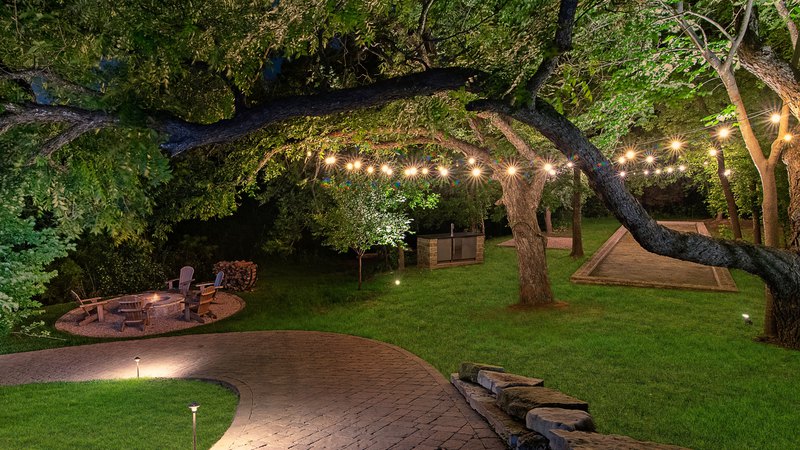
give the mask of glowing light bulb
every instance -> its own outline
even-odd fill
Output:
[[[770,121],[775,124],[777,124],[780,122],[781,118],[781,114],[779,113],[773,113],[770,117]]]
[[[368,166],[366,170],[368,174],[370,174],[374,173],[374,169],[375,170],[372,166]]]
[[[410,169],[407,168],[403,170],[405,171],[403,172],[405,176],[409,176],[410,174]]]
[[[656,169],[655,172],[656,175],[660,175],[662,172],[662,170],[660,169]]]
[[[400,285],[400,283],[401,283],[399,279],[396,279],[394,283],[396,285]]]
[[[477,177],[481,176],[481,169],[478,167],[476,167],[471,170],[471,174],[473,177]]]
[[[334,156],[329,156],[325,158],[324,162],[329,165],[335,164],[336,162],[336,157]]]
[[[354,168],[356,169],[360,169],[362,165],[361,161],[357,160],[353,163]]]
[[[646,176],[650,174],[650,171],[648,170],[644,170],[643,172],[645,176]]]
[[[645,161],[649,164],[653,164],[655,160],[654,156],[650,155],[648,155],[645,159]]]
[[[389,168],[386,170],[386,174],[388,175],[392,175],[393,173],[393,169]]]
[[[708,153],[709,153],[709,155],[713,157],[718,155],[718,150],[714,148],[711,148]]]
[[[425,167],[421,169],[421,173],[424,175],[428,175],[429,171],[430,170],[426,167]]]
[[[517,168],[514,166],[508,166],[507,168],[507,172],[508,174],[513,176],[514,175],[517,173]]]
[[[555,176],[557,172],[555,171],[557,170],[552,169],[548,171],[549,175],[554,176]]]
[[[725,127],[724,128],[720,128],[717,133],[718,138],[723,139],[728,138],[730,135],[731,131],[729,128]]]
[[[670,174],[674,172],[674,168],[673,167],[669,167],[666,169],[667,173],[671,173]]]
[[[447,168],[443,167],[439,167],[438,170],[440,176],[444,177],[448,176],[449,172]]]
[[[627,152],[626,150],[625,157],[630,160],[636,159],[635,158],[636,156],[636,152],[634,150],[630,149]]]
[[[354,166],[354,164],[352,163],[347,163],[346,165],[346,169],[349,171],[353,170]]]
[[[549,163],[546,163],[543,167],[543,169],[547,172],[549,172],[553,170],[553,165]]]
[[[683,145],[683,143],[677,140],[673,140],[670,144],[670,148],[675,151],[680,150]]]
[[[412,176],[416,176],[418,172],[418,169],[415,167],[410,167],[408,170],[410,175]]]
[[[618,159],[618,163],[622,165],[623,163],[624,165],[626,161],[626,157],[624,156],[620,156]]]
[[[732,173],[730,169],[726,169],[723,174],[725,175],[723,176],[729,177],[731,174]]]
[[[381,167],[381,172],[385,173],[389,173],[391,169],[390,169],[388,165],[384,164]]]
[[[570,162],[567,162],[566,166],[569,168],[573,168],[574,167],[574,163],[572,161],[568,161]]]
[[[620,171],[619,174],[620,177],[623,178],[626,176],[626,172],[624,171]]]
[[[311,151],[307,151],[306,154],[307,157],[309,157],[313,154],[312,153]]]
[[[686,171],[686,166],[684,165],[680,165],[678,168],[679,171],[684,172]]]
[[[792,140],[793,136],[792,135],[787,133],[784,137],[783,136],[784,141],[788,142]]]
[[[476,163],[476,159],[474,157],[470,157],[468,160],[468,164],[470,164],[471,165]]]

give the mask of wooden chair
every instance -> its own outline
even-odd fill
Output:
[[[147,303],[145,304],[144,300],[137,296],[129,295],[120,298],[118,311],[124,315],[124,319],[121,325],[120,332],[124,331],[125,327],[131,325],[139,325],[144,332],[146,326],[150,325],[150,319],[149,315],[151,304]]]
[[[166,282],[167,290],[178,291],[186,297],[188,295],[191,283],[195,280],[193,278],[194,270],[191,266],[183,266],[180,271],[179,278],[168,280]]]
[[[195,320],[201,323],[205,323],[205,315],[216,320],[216,316],[211,312],[210,307],[215,298],[217,289],[212,286],[202,290],[197,300],[184,300],[184,320],[188,321]]]
[[[219,271],[216,275],[215,280],[212,282],[199,283],[195,286],[201,291],[210,286],[218,289],[222,288],[222,284],[224,277],[224,271]]]
[[[77,293],[71,290],[70,292],[73,297],[85,314],[83,318],[78,323],[79,326],[83,326],[96,320],[102,322],[104,321],[104,308],[109,300],[101,300],[101,297],[98,297],[86,299],[81,299]]]

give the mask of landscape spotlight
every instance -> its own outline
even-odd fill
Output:
[[[196,420],[196,414],[198,409],[200,405],[196,402],[192,402],[188,406],[192,413],[192,418],[193,440],[193,450],[196,450],[197,446]]]
[[[749,315],[750,314],[742,314],[742,316],[743,320],[746,325],[753,325],[753,322]]]
[[[141,360],[141,358],[137,356],[134,359],[134,360],[136,364],[136,373],[138,379],[140,376],[139,364]]]

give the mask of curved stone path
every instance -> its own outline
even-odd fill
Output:
[[[503,444],[482,418],[475,413],[442,375],[421,359],[401,348],[377,341],[340,334],[299,331],[264,331],[255,332],[194,335],[116,342],[21,353],[0,356],[0,385],[40,382],[127,378],[135,376],[134,356],[141,357],[141,376],[146,377],[196,378],[218,380],[233,386],[240,394],[239,404],[232,424],[214,449],[274,448],[287,449],[331,448],[340,449],[503,449]]]

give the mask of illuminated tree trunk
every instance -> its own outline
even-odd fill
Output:
[[[788,240],[786,244],[788,248],[796,252],[800,252],[800,148],[795,144],[786,149],[783,154],[783,160],[787,168],[789,182],[790,198],[788,210],[789,223],[790,227]]]
[[[573,181],[572,204],[572,249],[570,255],[574,258],[579,258],[584,256],[582,240],[582,226],[581,221],[582,217],[582,191],[581,172],[579,167],[576,164],[573,168]]]
[[[725,173],[726,171],[723,148],[717,148],[716,158],[717,162],[717,174],[723,191],[727,206],[727,210],[732,231],[735,239],[742,239],[742,234],[738,211],[733,193],[728,178]]]
[[[358,264],[358,290],[361,290],[362,284],[362,259],[365,252],[364,250],[355,250],[357,254]]]
[[[542,305],[552,303],[554,299],[547,273],[546,246],[546,237],[542,234],[537,221],[536,213],[544,185],[544,177],[538,176],[530,183],[520,176],[506,176],[500,174],[494,177],[501,183],[503,192],[502,201],[506,208],[508,219],[516,246],[520,286],[519,303],[523,305]]]
[[[552,218],[552,212],[550,208],[546,206],[545,211],[545,229],[547,234],[549,235],[553,233]]]

